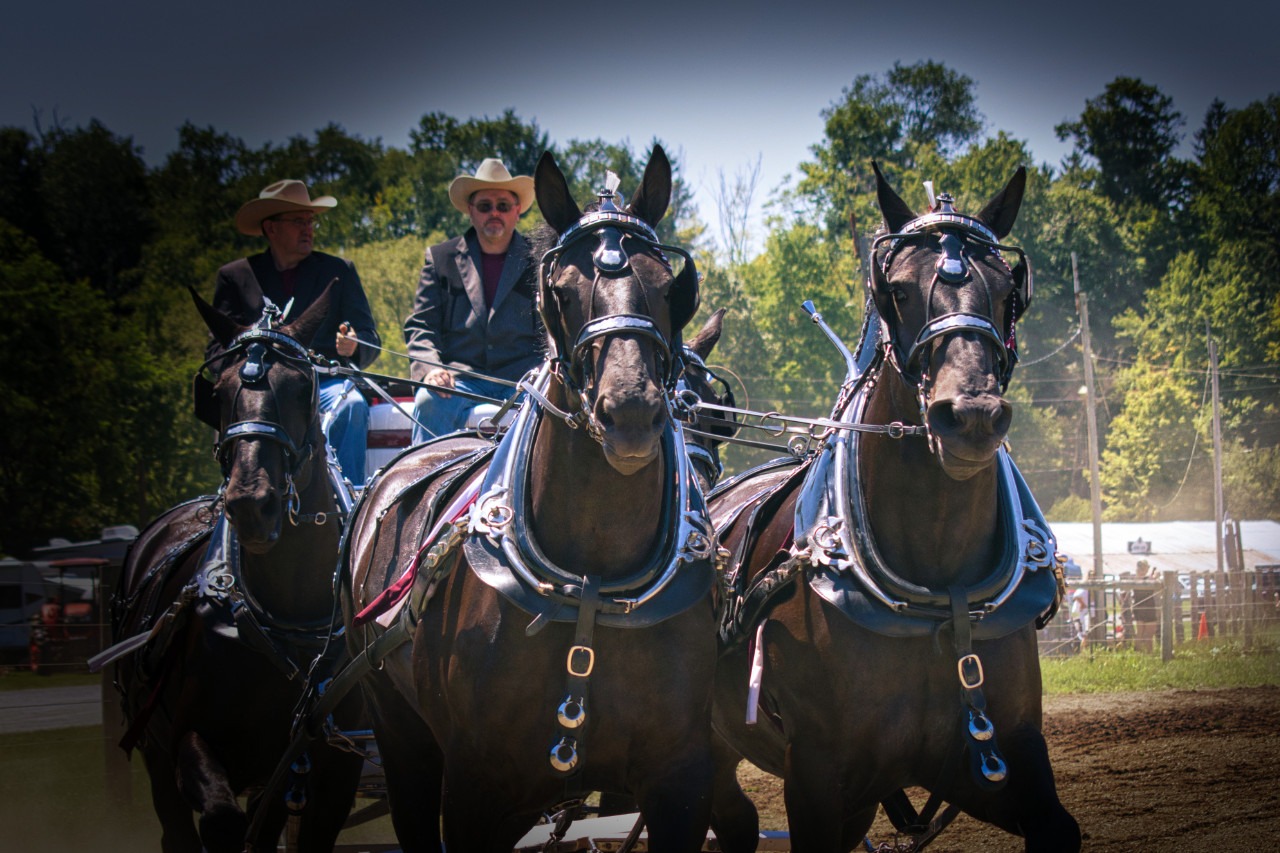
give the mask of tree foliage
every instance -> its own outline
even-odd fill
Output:
[[[799,307],[809,299],[851,346],[857,341],[864,310],[863,270],[870,234],[880,225],[871,162],[875,159],[906,202],[921,213],[928,205],[924,182],[953,195],[961,212],[976,212],[1020,166],[1028,168],[1027,193],[1009,242],[1024,247],[1035,271],[1036,296],[1016,329],[1021,361],[1008,394],[1016,409],[1009,441],[1040,502],[1069,517],[1088,516],[1090,492],[1076,282],[1087,295],[1098,390],[1102,496],[1108,518],[1200,518],[1213,511],[1207,340],[1212,335],[1219,357],[1226,501],[1235,517],[1280,514],[1280,94],[1234,109],[1214,102],[1194,135],[1191,158],[1180,157],[1182,116],[1157,86],[1120,76],[1056,130],[1074,149],[1058,168],[1034,165],[1026,144],[984,124],[970,77],[927,60],[854,78],[821,114],[823,131],[793,184],[775,191],[761,240],[734,239],[723,253],[712,247],[684,176],[681,150],[663,142],[676,170],[672,205],[658,236],[694,251],[704,276],[702,318],[725,306],[725,332],[710,361],[736,384],[739,402],[799,415],[826,414],[845,371],[839,355]],[[213,434],[189,415],[190,376],[200,361],[206,330],[191,307],[187,286],[209,295],[217,267],[261,248],[261,238],[239,236],[231,224],[237,208],[271,182],[290,176],[340,200],[318,234],[318,248],[353,259],[361,274],[387,349],[402,352],[401,334],[426,246],[468,226],[446,197],[449,182],[496,155],[516,174],[532,174],[542,152],[553,151],[580,205],[592,200],[609,170],[620,176],[623,196],[635,191],[651,149],[601,138],[551,142],[547,131],[509,109],[495,117],[460,119],[438,112],[422,116],[401,149],[332,124],[255,148],[213,127],[182,126],[174,149],[151,168],[131,140],[94,121],[80,128],[0,128],[0,339],[9,360],[0,381],[7,414],[0,425],[0,547],[15,552],[53,536],[91,536],[104,524],[142,522],[168,505],[216,487],[218,474],[208,452]],[[373,366],[380,372],[405,375],[405,361],[389,352]],[[761,452],[728,451],[730,470],[761,459]],[[741,181],[729,204],[751,205]],[[520,220],[526,232],[541,219],[535,209]]]

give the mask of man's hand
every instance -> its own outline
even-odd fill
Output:
[[[425,376],[425,381],[434,385],[444,388],[451,388],[455,387],[453,375],[449,371],[442,368],[435,368]],[[433,389],[442,399],[448,399],[451,395],[437,389]]]
[[[358,346],[358,341],[354,333],[349,324],[344,322],[340,325],[336,336],[336,340],[335,344],[337,353],[344,358],[349,358],[354,354]]]

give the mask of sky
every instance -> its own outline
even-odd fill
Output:
[[[971,78],[987,128],[1026,142],[1037,164],[1058,165],[1069,147],[1053,133],[1118,76],[1138,77],[1172,98],[1188,142],[1216,97],[1234,109],[1280,91],[1280,5],[1271,0],[1145,3],[1105,0],[1066,2],[844,2],[652,0],[639,3],[504,2],[443,4],[406,0],[280,2],[276,0],[225,0],[205,5],[178,0],[47,0],[8,6],[0,30],[0,126],[79,126],[95,118],[119,136],[131,137],[154,166],[177,144],[177,129],[186,121],[236,136],[255,147],[337,123],[351,133],[404,149],[421,115],[440,111],[459,119],[498,116],[509,107],[561,144],[573,139],[628,141],[640,154],[655,137],[680,159],[702,217],[719,237],[718,185],[760,165],[751,221],[758,232],[762,202],[823,142],[823,116],[859,74],[883,75],[894,65],[933,60]]]

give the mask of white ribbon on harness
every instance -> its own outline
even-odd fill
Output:
[[[755,725],[757,721],[758,704],[762,682],[763,666],[763,631],[767,620],[762,619],[757,626],[752,646],[752,660],[749,677],[746,715],[745,720],[746,725]]]

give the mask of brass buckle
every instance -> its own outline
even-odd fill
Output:
[[[574,677],[585,678],[590,676],[594,667],[594,652],[592,648],[586,646],[576,645],[569,650],[566,661],[566,668],[569,674]],[[581,653],[585,653],[587,657],[585,669],[580,671],[575,668],[575,655]]]
[[[984,675],[981,662],[976,654],[970,653],[958,659],[957,665],[959,680],[963,688],[973,690],[982,686],[984,682]],[[976,671],[976,679],[971,681],[966,674],[966,668],[970,664]]]

